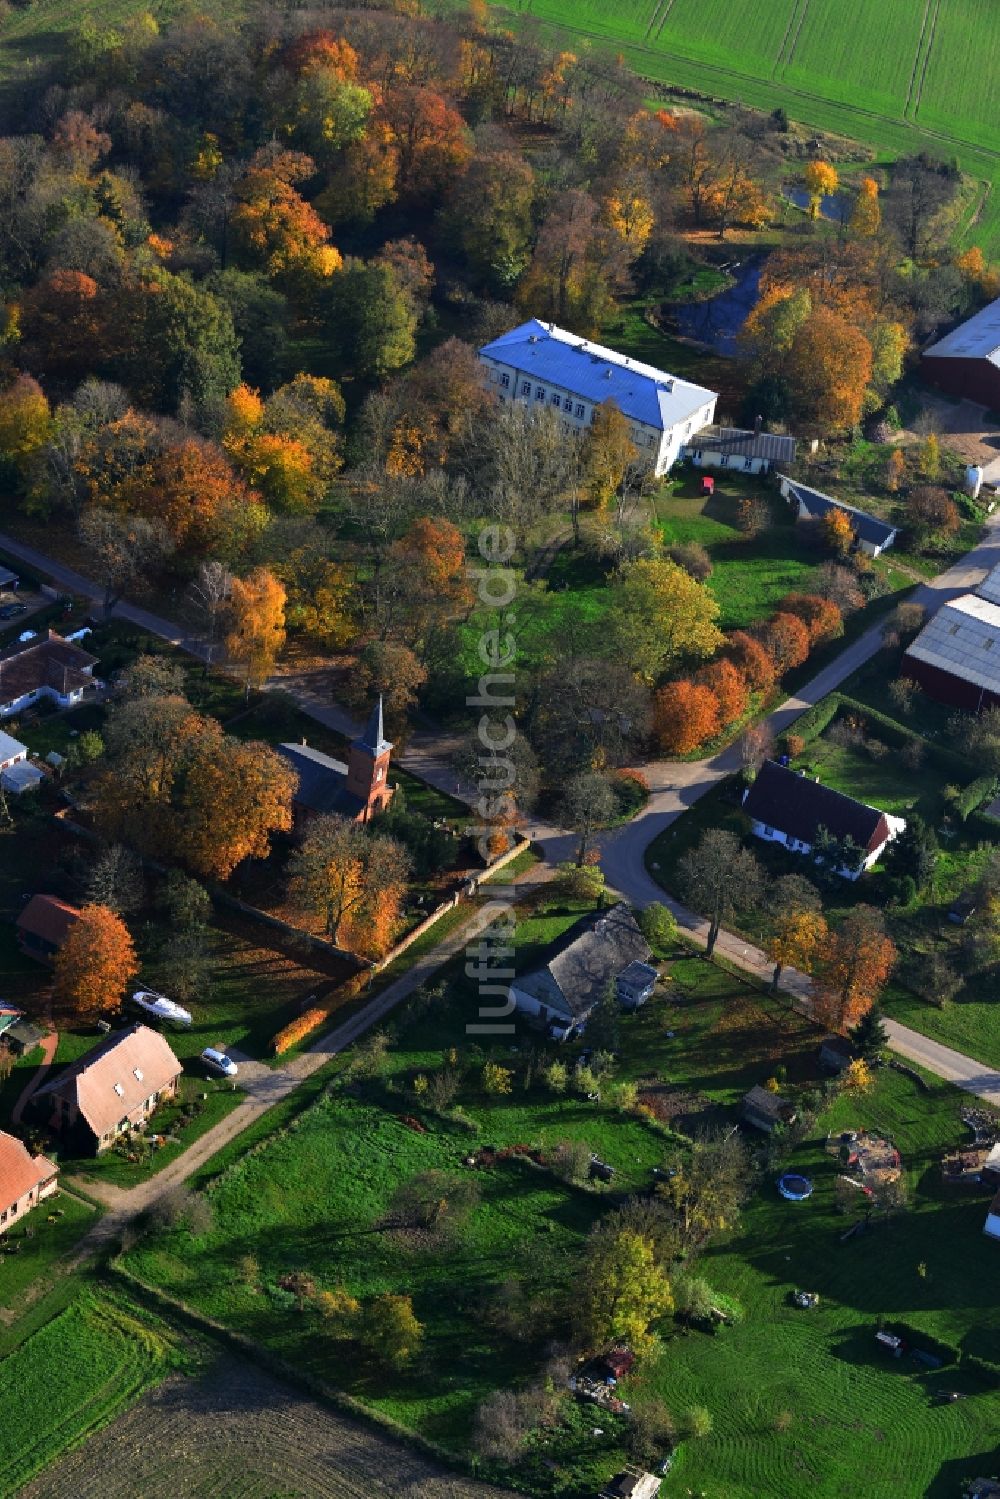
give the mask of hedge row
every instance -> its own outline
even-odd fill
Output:
[[[313,1006],[306,1010],[277,1033],[273,1038],[271,1044],[274,1054],[280,1056],[324,1022],[330,1016],[330,1008],[323,1006]]]
[[[909,742],[920,742],[931,759],[952,776],[964,779],[974,767],[972,762],[959,752],[926,740],[920,733],[845,693],[834,692],[806,712],[790,726],[789,732],[799,735],[809,743],[820,736],[841,712],[849,712],[878,727],[885,741],[898,748]],[[979,777],[965,788],[970,794],[974,785],[977,789],[982,781],[988,783],[978,801],[973,802],[971,810],[984,799],[993,783],[994,777]]]

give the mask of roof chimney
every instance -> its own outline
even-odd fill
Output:
[[[301,739],[301,747],[307,747],[307,738],[303,735]]]

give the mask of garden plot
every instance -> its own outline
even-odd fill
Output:
[[[21,1493],[20,1499],[161,1499],[218,1499],[273,1499],[278,1492],[289,1499],[488,1499],[503,1499],[498,1489],[455,1475],[372,1427],[349,1419],[301,1395],[253,1366],[225,1357],[196,1379],[170,1379]],[[183,1452],[182,1479],[176,1456]]]

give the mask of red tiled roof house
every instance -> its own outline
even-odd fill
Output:
[[[21,1141],[8,1133],[0,1131],[0,1233],[6,1232],[12,1224],[54,1191],[57,1185],[57,1166],[41,1155],[33,1156]]]
[[[160,1103],[175,1097],[183,1066],[160,1033],[138,1023],[126,1031],[108,1038],[36,1091],[34,1101],[42,1108],[49,1105],[48,1126],[68,1139],[82,1153],[101,1154],[123,1131],[143,1126]]]
[[[30,956],[44,962],[50,962],[65,941],[69,931],[79,918],[80,910],[52,895],[36,894],[29,901],[16,919],[19,944],[22,950]]]

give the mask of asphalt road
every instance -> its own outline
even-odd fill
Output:
[[[646,869],[645,854],[651,841],[739,764],[739,748],[731,746],[717,756],[699,762],[654,761],[643,767],[652,791],[646,805],[630,823],[599,838],[601,864],[609,884],[636,906],[663,900],[675,913],[679,923],[696,941],[704,942],[707,926],[701,918],[665,894]],[[959,1087],[1000,1105],[1000,1074],[893,1021],[889,1031],[895,1050]],[[831,664],[772,712],[765,722],[776,736],[879,651],[882,626],[875,626],[847,647]],[[982,540],[945,572],[918,587],[910,597],[932,613],[950,598],[973,589],[1000,559],[1000,511],[988,519]],[[456,740],[430,732],[414,734],[399,762],[442,790],[461,797],[465,791],[451,767],[450,756]],[[322,673],[274,678],[270,686],[290,692],[305,712],[340,732],[353,733],[358,726],[333,699]],[[104,593],[93,581],[0,532],[0,548],[101,608]],[[202,645],[173,622],[124,601],[116,605],[113,613],[201,657]],[[722,932],[717,951],[756,978],[769,977],[769,965],[763,954],[734,934]],[[565,830],[527,821],[524,828],[542,848],[549,866],[573,856],[576,838]],[[230,1118],[256,1105],[258,1112],[283,1091],[279,1077],[294,1085],[289,1073],[263,1069],[272,1081],[259,1080],[260,1094],[271,1093],[270,1099],[250,1097]],[[780,986],[804,1006],[808,1005],[809,979],[786,969]],[[332,1038],[322,1038],[315,1049],[324,1050]],[[169,1167],[157,1181],[166,1186]],[[208,1144],[214,1131],[202,1138]]]

